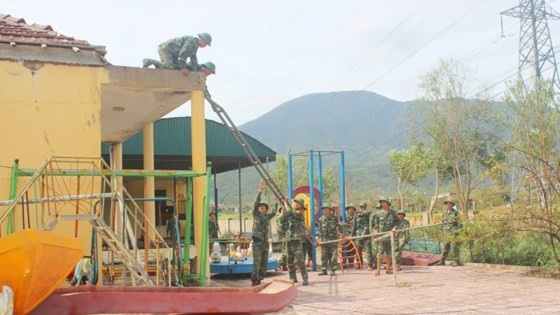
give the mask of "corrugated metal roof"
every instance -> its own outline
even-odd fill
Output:
[[[177,117],[158,120],[154,124],[154,145],[156,169],[185,169],[190,166],[191,154],[191,117]],[[216,173],[252,165],[248,160],[245,153],[230,132],[223,124],[210,120],[206,120],[206,144],[207,160],[211,162]],[[123,143],[123,162],[126,168],[142,168],[139,164],[143,151],[143,132],[139,132]],[[249,135],[243,133],[245,138],[261,161],[275,161],[277,153]],[[102,153],[107,156],[109,152],[109,145],[103,145]]]

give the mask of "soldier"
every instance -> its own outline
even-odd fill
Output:
[[[296,268],[299,268],[303,279],[303,285],[308,285],[308,273],[305,265],[302,242],[307,233],[305,227],[304,215],[305,207],[304,201],[301,197],[293,200],[293,204],[292,205],[294,209],[289,211],[287,210],[283,212],[281,221],[286,230],[285,239],[286,237],[287,251],[287,259],[289,275],[290,279],[296,284],[298,281],[296,275]]]
[[[380,197],[379,202],[381,205],[381,209],[374,214],[372,218],[373,220],[372,225],[373,233],[375,237],[381,233],[388,232],[395,233],[396,229],[397,229],[398,217],[395,211],[390,208],[391,202],[389,198],[384,197]],[[391,274],[391,240],[386,238],[377,242],[377,267],[374,276],[380,276],[381,261],[384,255],[386,262],[386,273]]]
[[[444,234],[444,244],[440,262],[439,265],[444,265],[450,249],[452,249],[453,259],[452,266],[460,266],[461,264],[459,258],[459,245],[458,238],[459,232],[461,225],[459,218],[459,212],[455,208],[455,202],[449,197],[444,203],[446,207],[443,214],[442,219],[442,230]]]
[[[346,207],[347,214],[346,217],[346,221],[341,223],[343,228],[344,235],[353,236],[353,223],[355,215],[356,209],[352,204]],[[342,250],[343,262],[349,266],[349,267],[353,267],[354,261],[354,255],[349,252],[352,248],[350,240],[348,240],[343,242]]]
[[[208,235],[209,239],[213,239],[218,238],[218,233],[219,227],[217,222],[216,221],[216,216],[215,212],[211,212],[209,215],[208,228]]]
[[[216,68],[215,64],[212,62],[210,61],[208,61],[201,64],[200,65],[200,71],[207,77],[213,74],[215,74]],[[189,74],[191,70],[188,68],[184,68],[186,69],[182,69],[181,71],[184,75],[188,75]]]
[[[169,69],[174,69],[178,70],[187,69],[191,71],[198,71],[202,70],[200,65],[198,63],[197,55],[198,48],[203,48],[207,46],[211,46],[212,38],[209,33],[198,33],[198,37],[190,36],[183,36],[171,39],[160,44],[158,48],[158,51],[161,61],[145,58],[143,61],[143,67],[146,68],[152,65],[156,68]]]
[[[253,211],[253,226],[252,231],[253,253],[253,268],[251,277],[252,285],[254,286],[259,285],[264,278],[267,270],[269,253],[268,238],[268,233],[270,220],[275,216],[276,213],[277,203],[271,212],[267,213],[269,207],[267,203],[261,202],[261,195],[263,190],[266,186],[266,182],[261,179]]]
[[[402,251],[404,247],[408,242],[410,237],[409,229],[405,231],[398,231],[397,238],[396,236],[395,240],[396,264],[397,262],[396,270],[401,272]],[[410,228],[410,223],[406,218],[405,220],[406,214],[404,211],[400,210],[397,213],[399,220],[397,226],[397,230],[401,230]]]
[[[330,275],[335,277],[335,273],[338,263],[338,258],[337,254],[338,244],[337,242],[322,245],[321,242],[331,241],[339,239],[339,235],[343,235],[341,223],[337,216],[333,214],[334,210],[330,203],[326,203],[321,208],[324,214],[319,220],[318,225],[320,242],[317,244],[321,246],[321,272],[318,276],[327,275],[327,267],[330,267],[331,271]]]
[[[370,234],[370,212],[367,208],[367,203],[362,201],[359,205],[359,211],[355,214],[353,233],[354,231],[355,236],[362,236]],[[365,237],[357,240],[358,246],[358,253],[360,260],[364,265],[363,254],[364,249],[366,252],[368,263],[368,270],[373,270],[375,261],[371,246],[371,237]],[[362,266],[358,266],[359,270]]]

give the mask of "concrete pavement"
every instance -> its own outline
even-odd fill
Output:
[[[277,314],[456,314],[560,314],[560,280],[551,278],[540,278],[527,275],[528,268],[503,267],[499,268],[472,264],[460,267],[442,266],[419,267],[415,266],[403,266],[403,271],[397,273],[396,286],[393,276],[383,273],[379,276],[374,276],[373,272],[364,270],[348,270],[344,272],[337,271],[337,276],[318,276],[318,272],[309,271],[310,286],[301,286],[301,276],[298,272],[298,296],[294,303]],[[213,276],[212,285],[250,286],[250,275],[224,275]],[[266,278],[275,278],[288,279],[288,272],[269,272]]]

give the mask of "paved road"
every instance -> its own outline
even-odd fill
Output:
[[[310,271],[310,285],[303,286],[298,282],[298,296],[294,303],[278,314],[286,314],[461,314],[560,314],[560,280],[556,279],[527,276],[527,268],[493,268],[471,264],[461,267],[441,266],[423,267],[403,266],[403,271],[398,273],[396,285],[393,276],[382,273],[381,276],[374,276],[371,271],[353,270],[340,273],[335,277],[319,276],[317,272]],[[235,277],[219,275],[213,278],[213,285],[250,286],[250,276]],[[266,277],[288,279],[287,272],[269,272]]]

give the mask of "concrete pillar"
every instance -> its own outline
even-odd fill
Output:
[[[199,90],[193,90],[191,96],[192,107],[191,110],[191,130],[192,152],[192,170],[198,172],[205,172],[207,164],[206,159],[205,115],[204,104],[204,98],[203,91]],[[202,246],[209,246],[202,243],[202,235],[203,229],[208,228],[204,224],[206,218],[203,217],[203,208],[206,189],[206,177],[202,176],[194,178],[193,183],[193,221],[194,227],[195,245],[197,249],[197,260],[199,263],[202,256]],[[207,274],[209,274],[209,265],[201,266],[198,262],[196,272],[200,274],[201,268],[207,268]]]
[[[153,127],[153,123],[149,123],[143,126],[143,145],[144,169],[150,171],[154,171],[154,156]],[[145,177],[144,182],[144,198],[155,198],[155,181],[154,177]],[[144,201],[144,213],[149,220],[155,225],[155,201]],[[145,229],[147,226],[145,223]]]

